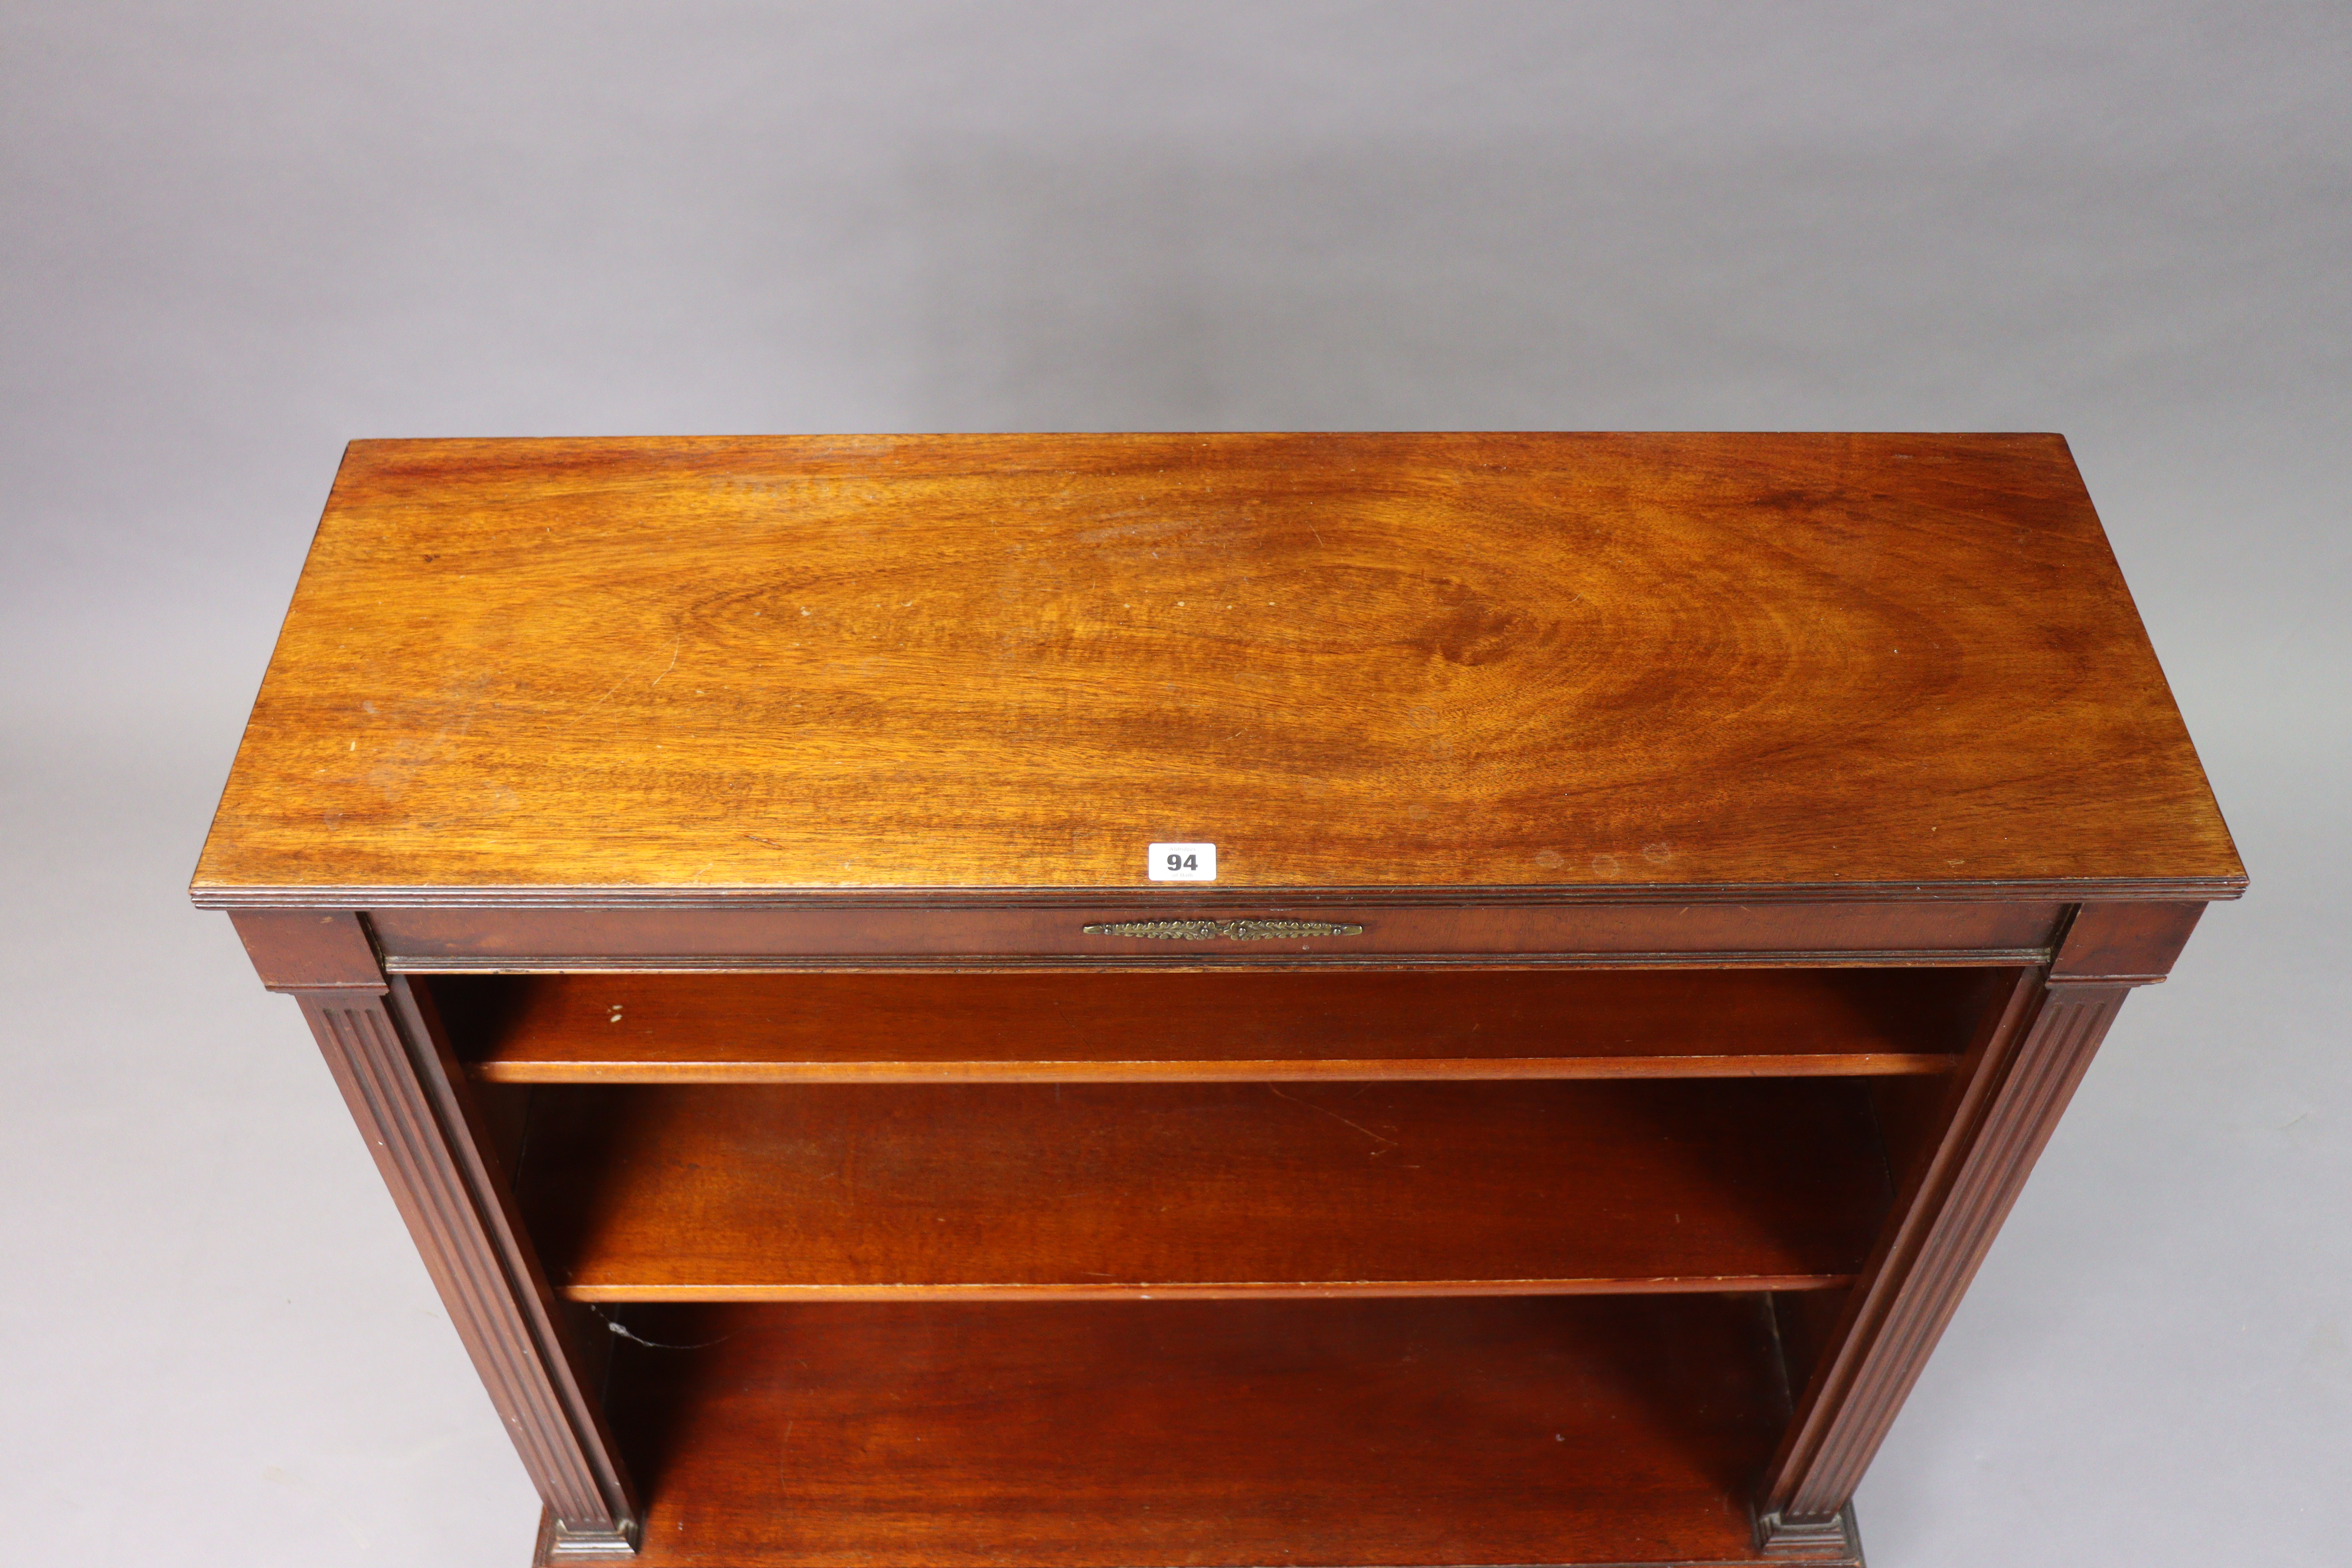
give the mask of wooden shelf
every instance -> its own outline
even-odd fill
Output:
[[[1171,974],[580,974],[437,976],[429,982],[453,1039],[477,1076],[492,1081],[908,1081],[1677,1077],[1910,1074],[1950,1068],[1982,1004],[2012,972],[1980,970],[1731,970]]]
[[[555,1286],[584,1300],[1298,1295],[1629,1291],[1824,1287],[1849,1281],[1869,1248],[1889,1194],[1862,1082],[1818,1079],[1508,1083],[650,1086],[544,1088],[536,1091],[520,1185],[531,1228]]]
[[[1688,1296],[1654,1299],[631,1308],[623,1316],[633,1333],[684,1351],[620,1343],[610,1406],[648,1495],[640,1568],[849,1568],[880,1563],[908,1568],[1176,1568],[1176,1564],[1741,1563],[1756,1561],[1744,1491],[1765,1464],[1787,1413],[1763,1298]]]

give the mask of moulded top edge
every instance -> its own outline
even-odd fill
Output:
[[[743,909],[828,907],[1159,909],[1171,912],[1300,907],[1526,906],[1586,904],[2005,901],[2224,901],[2241,898],[2249,881],[2242,878],[2116,880],[2083,879],[1981,883],[1528,886],[1339,887],[1148,889],[1136,887],[828,889],[635,887],[226,887],[199,883],[191,887],[192,903],[205,910],[352,910],[415,908]]]

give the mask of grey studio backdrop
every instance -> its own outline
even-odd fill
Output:
[[[1539,427],[2050,429],[2070,437],[2255,879],[2248,900],[2214,909],[2175,979],[2129,1006],[1860,1496],[1864,1539],[1880,1567],[2352,1562],[2352,1136],[2347,1136],[2347,263],[2352,263],[2352,10],[2339,5],[951,5],[18,4],[0,14],[5,549],[0,1303],[0,1508],[12,1556],[47,1563],[522,1565],[537,1505],[292,1005],[260,993],[222,917],[192,912],[182,891],[343,440],[358,436],[1131,428]]]

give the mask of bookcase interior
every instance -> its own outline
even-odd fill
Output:
[[[418,980],[479,1101],[549,1282],[608,1361],[605,1409],[647,1496],[645,1561],[688,1563],[717,1540],[744,1563],[976,1565],[1010,1540],[1034,1563],[1085,1563],[1108,1531],[1142,1564],[1255,1561],[1424,1563],[1738,1558],[1751,1549],[1748,1497],[1913,1164],[1936,1136],[1963,1058],[2018,981],[2011,966],[1076,973],[463,973]]]

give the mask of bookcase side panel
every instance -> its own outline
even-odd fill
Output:
[[[487,1152],[453,1063],[404,979],[373,973],[363,925],[353,915],[341,932],[303,933],[310,947],[294,965],[272,948],[268,922],[238,923],[266,984],[296,998],[512,1442],[555,1520],[559,1555],[634,1550],[640,1510],[513,1211],[502,1172]]]
[[[1947,1130],[1903,1199],[1800,1404],[1759,1497],[1759,1546],[1774,1554],[1801,1557],[1847,1547],[1839,1521],[1858,1485],[2130,990],[2164,977],[2200,909],[2126,910],[2092,904],[2076,910],[2049,969],[2028,973],[1959,1073]]]

